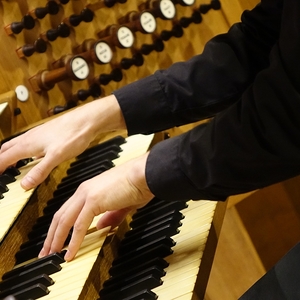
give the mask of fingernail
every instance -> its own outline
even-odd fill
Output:
[[[70,261],[71,259],[71,254],[69,250],[67,250],[67,251],[64,258],[66,261]]]
[[[40,258],[44,256],[44,252],[45,252],[43,247],[38,256]]]
[[[27,190],[32,188],[33,186],[34,188],[35,183],[33,179],[31,178],[33,177],[27,176],[23,178],[21,182],[22,187]]]

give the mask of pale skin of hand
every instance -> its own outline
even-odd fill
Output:
[[[83,152],[99,133],[120,129],[126,129],[125,122],[118,103],[115,96],[111,95],[82,106],[39,126],[12,140],[2,145],[0,151],[0,174],[9,166],[15,164],[18,160],[29,157],[37,157],[41,158],[40,162],[32,168],[22,180],[21,185],[24,189],[28,190],[35,187],[45,180],[55,166],[64,161],[74,157]],[[142,206],[151,200],[153,196],[147,185],[145,175],[147,154],[121,166],[112,169],[80,185],[75,193],[61,208],[56,214],[51,225],[43,248],[39,256],[43,256],[56,251],[60,251],[70,228],[74,225],[73,235],[65,259],[68,261],[73,259],[77,252],[88,228],[94,216],[106,212],[97,225],[98,229],[107,226],[117,226],[131,209]]]
[[[97,134],[118,129],[126,129],[126,127],[120,108],[116,99],[113,95],[89,103],[73,110],[55,119],[36,127],[22,135],[2,145],[0,152],[0,174],[9,166],[15,164],[18,160],[29,157],[42,157],[41,161],[28,172],[27,176],[22,179],[21,186],[27,190],[33,188],[45,180],[54,167],[62,162],[74,157],[84,151],[94,139]]]
[[[69,261],[73,259],[78,251],[87,231],[95,216],[107,212],[98,222],[97,227],[99,229],[108,225],[113,227],[119,224],[130,210],[134,208],[143,206],[149,202],[154,196],[150,191],[146,182],[145,175],[145,167],[148,153],[117,167],[111,169],[81,184],[73,195],[55,214],[49,229],[43,248],[38,257],[42,257],[52,253],[61,251],[64,243],[71,228],[73,227],[72,237],[68,246],[68,250],[65,256],[65,260]]]

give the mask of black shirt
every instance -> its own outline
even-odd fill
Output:
[[[124,87],[114,92],[120,104],[127,126],[129,134],[154,132],[189,123],[213,116],[212,121],[205,125],[201,125],[186,133],[160,143],[150,151],[146,168],[146,179],[151,191],[158,197],[167,200],[206,199],[222,200],[231,195],[245,192],[266,186],[300,174],[300,2],[292,0],[264,0],[252,10],[243,12],[240,23],[235,24],[226,34],[218,35],[207,43],[202,53],[185,62],[176,63],[167,70],[158,71],[153,75]]]

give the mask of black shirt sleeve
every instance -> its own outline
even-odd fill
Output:
[[[258,72],[269,65],[269,55],[272,47],[278,38],[281,19],[282,0],[264,0],[251,11],[245,11],[242,16],[241,22],[236,24],[225,34],[218,35],[207,43],[202,54],[197,55],[186,62],[176,63],[166,70],[160,70],[153,75],[128,85],[114,92],[120,104],[126,123],[129,134],[155,132],[169,128],[197,121],[212,116],[221,111],[239,99],[246,88],[252,83],[255,76]]]
[[[293,0],[264,0],[251,11],[244,12],[240,23],[234,25],[227,34],[217,36],[208,42],[202,54],[196,56],[188,61],[175,64],[167,70],[157,72],[152,76],[138,81],[115,92],[126,121],[129,134],[153,132],[215,116],[211,122],[200,126],[182,135],[157,144],[150,152],[146,168],[146,178],[151,191],[158,197],[167,200],[205,199],[224,200],[227,196],[259,188],[299,174],[300,170],[300,135],[300,98],[297,90],[300,85],[299,66],[293,62],[300,50],[294,47],[294,41],[299,44],[299,4],[294,4]]]
[[[282,22],[279,39],[272,49],[270,57],[270,66],[259,72],[252,83],[242,95],[241,99],[219,114],[210,123],[198,127],[180,136],[157,145],[151,150],[147,163],[146,173],[147,181],[152,192],[158,197],[165,199],[210,199],[221,200],[231,195],[263,187],[300,174],[300,61],[298,57],[300,52],[300,3],[290,0],[286,0],[283,7]]]

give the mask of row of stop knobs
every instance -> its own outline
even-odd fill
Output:
[[[33,44],[27,44],[17,49],[17,53],[20,58],[25,56],[27,57],[31,56],[34,52],[43,53],[47,51],[47,42],[54,42],[58,37],[67,38],[71,33],[71,27],[77,26],[82,22],[91,22],[94,17],[94,11],[104,7],[111,7],[117,3],[124,3],[128,0],[102,0],[100,1],[86,6],[79,15],[72,15],[65,19],[55,28],[50,29],[40,35]],[[139,9],[148,12],[148,19],[160,18],[162,19],[169,20],[175,18],[176,12],[175,4],[190,6],[194,4],[195,0],[149,0],[139,6]],[[51,0],[47,4],[45,7],[34,9],[24,16],[21,22],[14,22],[4,27],[8,35],[9,34],[18,34],[24,29],[31,29],[34,27],[36,18],[42,18],[48,13],[53,15],[58,12],[59,6],[58,1]],[[130,22],[124,18],[119,19],[119,23],[127,22],[127,25],[132,32],[139,31],[143,33],[149,33],[155,25],[155,20],[150,20],[142,22],[139,17],[132,15]],[[212,0],[210,4],[204,4],[200,5],[199,10],[201,13],[205,13],[210,9],[220,9],[220,1]],[[179,21],[187,27],[188,23],[195,22],[195,16],[188,18],[183,18]],[[114,46],[123,47],[122,43],[116,38]],[[137,12],[130,12],[130,14],[140,14]],[[59,1],[64,4],[70,1]],[[201,18],[200,14],[197,18]]]
[[[140,13],[136,12],[130,12],[124,17],[124,21],[131,21],[123,25],[111,25],[99,33],[100,40],[91,39],[87,39],[75,49],[78,55],[65,55],[53,64],[53,70],[42,70],[30,79],[34,91],[38,92],[42,90],[48,90],[53,88],[56,83],[65,79],[69,78],[73,80],[83,80],[87,78],[89,74],[89,63],[94,62],[98,64],[106,64],[110,62],[113,56],[114,46],[118,46],[121,48],[128,48],[132,46],[134,41],[134,35],[132,30],[138,30],[147,33],[153,33],[156,27],[155,18],[147,10]],[[96,81],[100,84],[104,85],[108,84],[111,80],[118,81],[122,80],[122,73],[119,69],[127,69],[134,65],[141,66],[144,60],[142,54],[147,55],[153,50],[162,51],[164,47],[163,41],[167,40],[173,36],[180,37],[183,35],[183,27],[187,27],[191,22],[200,23],[202,19],[201,14],[199,10],[195,10],[190,18],[183,18],[173,26],[172,30],[163,30],[160,35],[154,35],[154,40],[153,44],[145,44],[134,54],[132,58],[123,58],[116,68],[109,74],[102,74]]]

